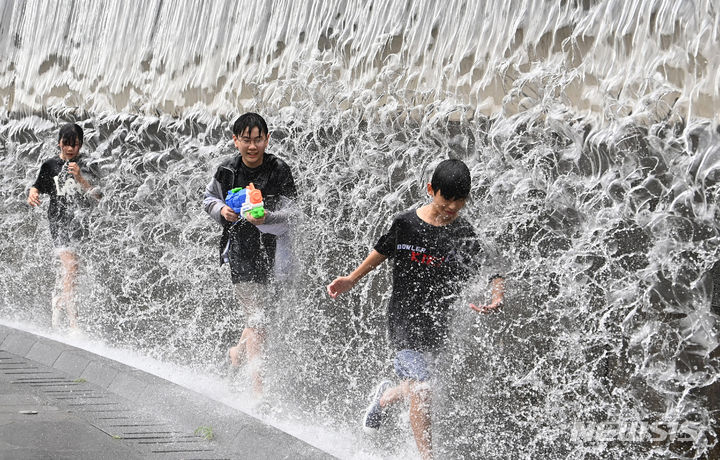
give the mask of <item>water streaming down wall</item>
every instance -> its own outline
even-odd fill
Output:
[[[323,285],[360,262],[394,213],[423,201],[422,184],[438,160],[450,156],[467,160],[474,177],[473,199],[465,214],[509,262],[508,303],[502,315],[478,316],[459,304],[451,344],[442,361],[435,405],[437,449],[446,457],[493,458],[641,458],[674,455],[700,459],[714,449],[718,387],[717,310],[712,308],[712,270],[718,258],[717,202],[720,185],[718,131],[713,107],[718,105],[720,17],[714,2],[658,1],[636,2],[271,2],[145,2],[142,10],[127,2],[6,2],[0,4],[1,173],[2,316],[48,324],[52,255],[44,211],[29,211],[23,198],[42,161],[56,153],[57,125],[76,120],[86,129],[85,151],[101,178],[105,196],[92,213],[93,244],[84,249],[82,311],[87,330],[100,339],[207,372],[222,372],[224,351],[241,330],[226,273],[214,264],[219,231],[200,208],[201,193],[219,160],[233,153],[228,124],[243,110],[264,113],[274,130],[270,150],[289,161],[301,192],[304,217],[298,228],[296,246],[303,269],[294,292],[279,307],[268,356],[269,391],[283,411],[306,421],[322,420],[353,433],[366,394],[380,373],[391,375],[383,330],[388,270],[376,272],[343,301],[331,302]],[[574,428],[578,422],[687,424],[706,434],[691,441],[631,442],[616,436],[585,443]],[[358,450],[407,455],[391,441],[408,439],[400,422],[387,441],[358,441]],[[488,288],[482,280],[467,289],[474,300]]]
[[[545,100],[558,100],[579,110],[621,116],[638,109],[638,103],[662,103],[684,115],[712,117],[720,96],[720,59],[715,51],[720,27],[716,4],[711,1],[554,1],[471,2],[397,1],[366,2],[350,1],[310,2],[275,1],[272,6],[251,2],[170,2],[159,0],[144,2],[140,11],[135,4],[123,2],[44,2],[7,0],[2,4],[0,82],[5,106],[12,110],[37,110],[57,102],[98,111],[109,110],[179,113],[198,108],[228,114],[260,100],[276,108],[309,102],[298,86],[307,85],[312,89],[332,81],[344,87],[331,101],[341,109],[348,109],[356,97],[383,97],[385,105],[446,101],[465,106],[469,112],[490,115],[502,110],[512,113]]]

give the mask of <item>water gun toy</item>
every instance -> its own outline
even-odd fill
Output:
[[[241,216],[246,216],[247,212],[254,218],[259,219],[265,216],[264,204],[261,191],[255,188],[252,182],[245,188],[239,187],[229,190],[225,202],[225,203],[232,208],[235,213]]]

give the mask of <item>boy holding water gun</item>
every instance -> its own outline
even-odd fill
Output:
[[[263,387],[261,367],[262,349],[267,327],[267,310],[272,307],[272,301],[277,283],[288,279],[291,274],[292,264],[289,225],[295,209],[292,203],[297,194],[291,170],[285,162],[276,156],[265,152],[270,138],[270,133],[264,119],[256,113],[245,113],[234,122],[232,139],[238,154],[220,164],[205,191],[203,205],[205,210],[223,229],[220,247],[220,264],[229,263],[232,283],[244,318],[244,328],[237,345],[229,349],[228,353],[233,366],[238,366],[241,359],[246,358],[256,396],[261,396]],[[243,203],[250,207],[243,210]]]
[[[393,276],[392,293],[388,310],[389,341],[395,350],[394,369],[400,382],[382,381],[374,390],[363,420],[364,430],[378,431],[386,416],[387,408],[405,399],[410,400],[410,423],[419,452],[424,459],[432,458],[430,401],[433,364],[447,337],[451,308],[456,301],[463,282],[485,262],[484,252],[471,225],[459,215],[470,193],[471,176],[468,167],[460,160],[445,160],[438,165],[427,188],[431,202],[416,209],[410,209],[396,216],[388,232],[381,237],[368,257],[349,275],[336,278],[326,289],[333,299],[354,287],[359,280],[388,258],[393,260]],[[497,274],[491,278],[491,302],[484,306],[469,305],[473,309],[482,313],[492,312],[501,306],[504,296],[504,279]]]
[[[87,238],[88,230],[84,218],[86,208],[90,207],[92,200],[100,199],[100,192],[90,183],[94,178],[79,152],[83,144],[83,130],[78,124],[70,123],[60,127],[58,138],[59,155],[47,160],[42,164],[37,178],[29,190],[27,201],[30,206],[35,207],[41,205],[40,194],[49,194],[48,220],[53,244],[61,262],[62,272],[58,276],[55,293],[52,298],[52,325],[54,329],[61,326],[62,315],[65,311],[68,325],[77,332],[77,309],[75,303],[75,295],[76,279],[79,263],[76,247]]]

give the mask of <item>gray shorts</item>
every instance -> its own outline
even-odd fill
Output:
[[[404,380],[413,380],[419,382],[427,382],[432,376],[432,372],[435,365],[436,357],[433,353],[416,351],[415,350],[403,349],[396,354],[394,361],[394,368],[397,376]]]
[[[266,326],[268,321],[267,314],[270,306],[270,301],[274,296],[274,284],[265,284],[249,282],[239,282],[234,284],[235,295],[240,308],[245,327],[256,328],[262,328]]]

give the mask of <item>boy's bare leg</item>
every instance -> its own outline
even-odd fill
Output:
[[[231,347],[228,351],[229,358],[233,367],[239,367],[241,360],[245,357],[246,351],[246,345],[247,335],[244,330],[236,346]]]
[[[412,388],[410,392],[410,422],[418,450],[424,460],[432,459],[431,425],[430,404],[431,401],[430,390],[426,388]]]
[[[398,385],[394,387],[387,389],[383,394],[380,400],[380,406],[384,408],[394,404],[400,401],[405,399],[410,393],[410,386],[411,384],[409,380],[405,380]]]
[[[263,329],[246,327],[242,333],[241,340],[245,342],[245,352],[247,359],[249,371],[253,382],[253,387],[254,393],[258,396],[262,395],[263,391],[262,368],[262,349],[264,338],[264,333]]]
[[[65,309],[68,318],[69,324],[71,328],[77,328],[77,310],[75,306],[75,289],[79,264],[77,255],[73,251],[67,250],[62,250],[59,255],[61,261],[63,273],[62,278],[62,289],[61,300],[57,306]]]
[[[397,386],[387,389],[383,394],[380,400],[381,407],[387,407],[405,399],[410,398],[410,420],[411,426],[418,449],[423,459],[432,459],[431,442],[431,424],[430,405],[431,401],[430,390],[423,384],[410,380],[405,380]]]

